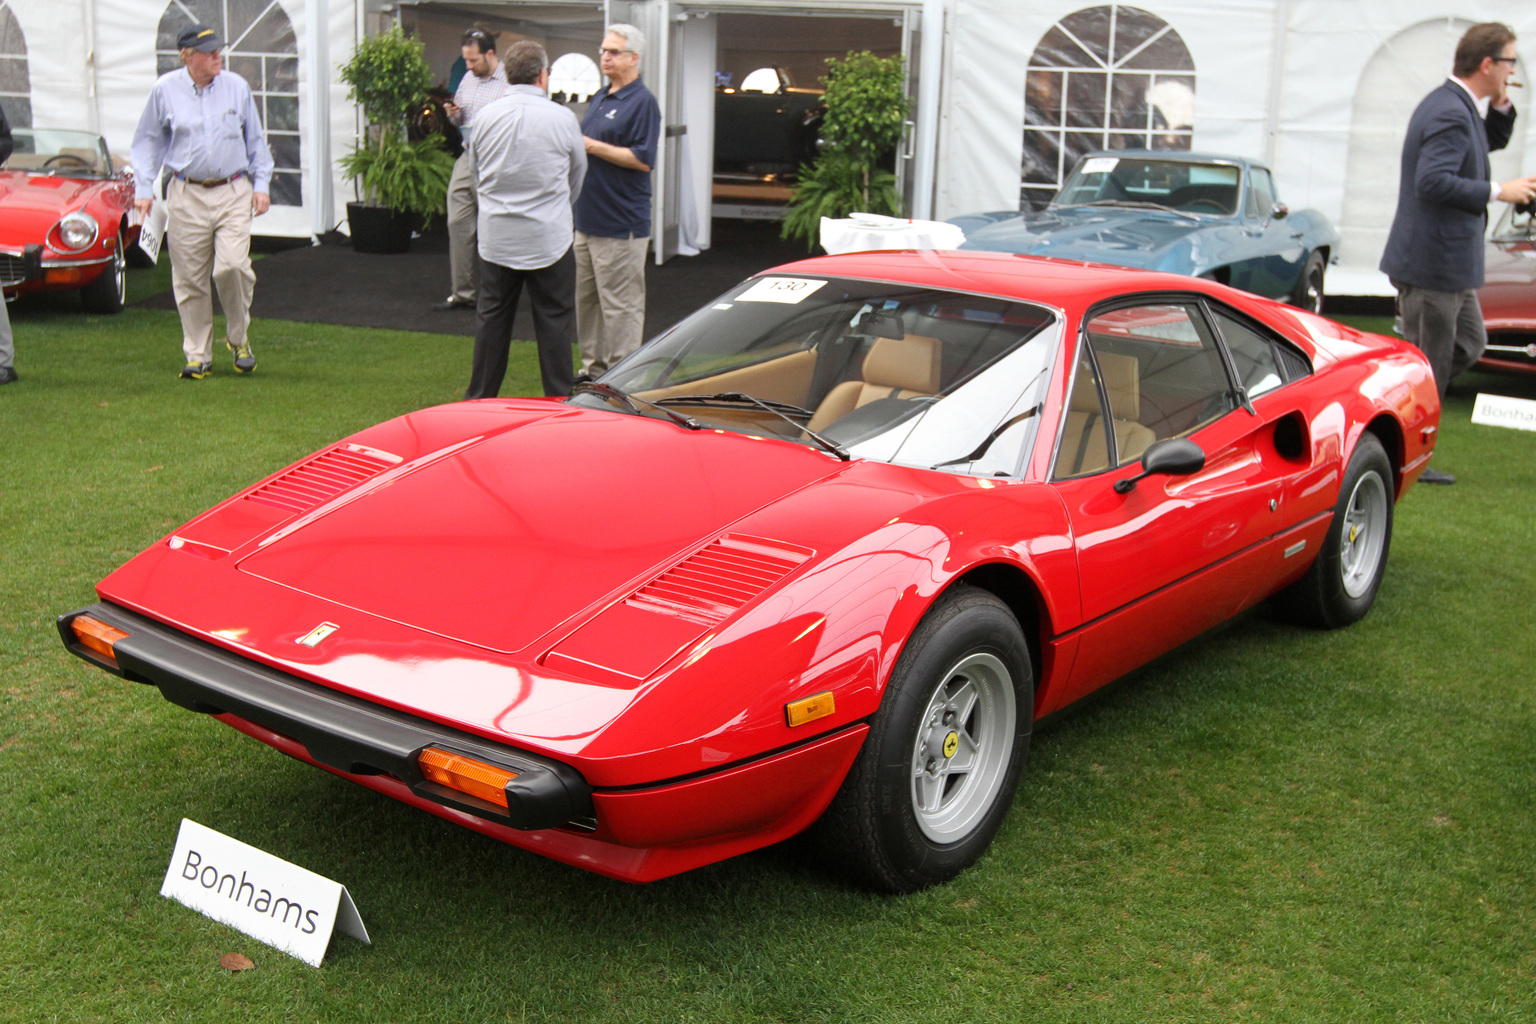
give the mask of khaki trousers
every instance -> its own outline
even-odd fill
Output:
[[[583,372],[597,377],[641,346],[643,338],[645,311],[645,264],[649,237],[613,238],[576,232],[574,249],[576,258],[576,304],[578,340]]]
[[[236,348],[246,343],[255,278],[249,257],[253,186],[247,175],[227,184],[205,189],[173,177],[168,190],[168,218],[166,236],[171,252],[173,289],[184,332],[184,352],[188,363],[212,362],[213,305],[211,292],[215,286],[226,318],[226,337]]]
[[[475,183],[470,176],[468,155],[457,157],[450,179],[446,202],[451,284],[450,300],[461,303],[473,303],[476,297],[477,247],[477,219],[478,207]]]

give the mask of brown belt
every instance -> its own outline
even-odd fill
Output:
[[[207,179],[201,180],[188,178],[183,176],[178,176],[188,184],[200,186],[206,188],[212,188],[224,185],[232,182],[244,177],[246,172],[242,171],[238,171],[228,177],[219,179]]]

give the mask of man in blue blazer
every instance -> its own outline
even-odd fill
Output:
[[[1457,45],[1452,76],[1423,99],[1411,117],[1402,151],[1398,205],[1380,266],[1397,290],[1404,336],[1428,355],[1442,399],[1451,380],[1478,360],[1487,342],[1476,291],[1484,282],[1484,240],[1488,206],[1492,201],[1527,202],[1536,194],[1536,176],[1492,183],[1488,151],[1503,148],[1512,136],[1516,113],[1506,91],[1517,62],[1514,31],[1502,23],[1483,23],[1470,28]],[[1427,468],[1419,479],[1426,483],[1454,484],[1453,475]]]

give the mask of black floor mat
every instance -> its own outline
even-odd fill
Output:
[[[359,254],[344,244],[289,248],[269,254],[255,263],[257,278],[252,313],[255,317],[317,322],[339,325],[473,335],[474,311],[435,312],[431,307],[450,292],[446,234],[441,229],[413,239],[409,253],[397,255]],[[760,270],[809,255],[803,243],[781,241],[777,222],[715,220],[712,225],[713,247],[694,257],[675,257],[663,266],[647,265],[647,309],[645,337],[651,338],[741,280]],[[532,318],[524,295],[514,326],[514,338],[533,339]],[[168,292],[141,301],[143,308],[175,310],[174,297]]]

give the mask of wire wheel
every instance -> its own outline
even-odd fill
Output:
[[[988,817],[1008,776],[1016,729],[1015,683],[1004,662],[991,653],[979,652],[968,655],[948,670],[933,694],[919,723],[911,758],[911,801],[917,823],[924,836],[935,843],[948,844],[964,839]]]

